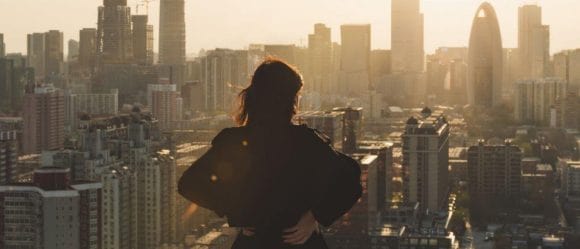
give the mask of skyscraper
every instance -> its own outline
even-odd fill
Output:
[[[307,90],[315,91],[319,93],[330,93],[330,84],[332,69],[332,52],[331,29],[320,23],[314,25],[314,34],[309,34],[308,39],[309,68],[307,77],[309,78],[309,82],[306,86]]]
[[[131,62],[133,56],[131,26],[131,13],[130,9],[127,5],[127,0],[103,0],[103,6],[99,6],[98,13],[97,50],[99,58],[99,63],[110,64],[127,63]]]
[[[93,28],[84,28],[79,31],[79,63],[81,67],[90,71],[94,69],[96,61],[97,43],[97,30]]]
[[[392,72],[424,72],[424,19],[423,15],[420,11],[420,0],[392,0],[391,30]]]
[[[160,7],[159,38],[159,63],[167,65],[181,65],[185,64],[186,48],[185,50],[186,38],[185,23],[184,0],[160,0]]]
[[[402,136],[403,148],[403,192],[405,201],[413,203],[419,202],[423,210],[439,211],[445,205],[448,195],[448,175],[449,139],[450,127],[442,113],[437,112],[433,113],[429,108],[424,108],[421,113],[421,117],[412,117],[408,119]]]
[[[518,46],[520,66],[519,70],[520,75],[519,79],[528,79],[541,78],[545,76],[550,58],[550,53],[549,49],[550,45],[549,26],[542,24],[542,10],[540,6],[534,5],[525,5],[519,8],[518,17]]]
[[[502,100],[503,56],[501,35],[496,13],[492,6],[486,2],[481,5],[477,10],[473,22],[469,44],[468,61],[468,73],[467,77],[468,89],[468,102],[471,106],[488,107],[494,106],[500,104]]]
[[[24,137],[23,152],[27,154],[32,154],[39,153],[44,150],[54,150],[61,149],[64,145],[64,124],[65,110],[64,97],[61,91],[49,85],[48,86],[36,87],[32,93],[27,93],[24,97],[23,115],[24,123],[24,128],[23,133]]]
[[[43,78],[45,75],[45,33],[35,33],[27,35],[27,60],[28,66],[34,68],[35,72],[35,76],[38,78]]]
[[[6,52],[5,53],[6,49],[6,48],[4,40],[4,34],[2,33],[0,33],[0,57],[4,57]]]
[[[68,48],[67,61],[77,61],[79,56],[79,52],[80,46],[79,42],[73,39],[70,39],[68,42]]]
[[[45,70],[46,77],[56,77],[62,73],[64,58],[64,46],[63,33],[57,30],[49,30],[45,35]]]
[[[371,36],[371,24],[353,25],[341,25],[341,49],[340,72],[340,83],[338,88],[338,92],[344,95],[351,96],[355,95],[360,96],[370,89]]]
[[[144,64],[149,65],[153,64],[153,44],[154,40],[153,33],[153,26],[148,24],[148,15],[132,15],[133,31],[133,49],[135,62],[139,64]]]

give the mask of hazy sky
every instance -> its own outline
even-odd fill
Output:
[[[231,48],[244,48],[250,43],[293,43],[307,45],[307,34],[313,32],[313,24],[319,22],[324,23],[332,28],[333,41],[339,41],[339,25],[346,23],[370,23],[372,27],[372,48],[390,48],[390,0],[217,0],[186,0],[187,52],[194,53],[202,49],[212,49],[216,47]],[[102,0],[0,0],[0,33],[4,33],[8,52],[19,52],[26,53],[26,34],[56,29],[63,31],[65,36],[65,50],[68,39],[78,39],[78,30],[87,27],[96,27],[97,7],[102,4]],[[517,8],[524,3],[537,3],[543,7],[544,23],[551,26],[551,53],[570,48],[580,48],[580,0],[540,0],[536,1],[514,0],[490,0],[498,14],[504,47],[514,47],[517,42]],[[422,10],[425,16],[425,48],[428,53],[442,46],[466,46],[472,19],[480,0],[422,0]],[[155,46],[157,47],[158,18],[159,0],[152,0],[149,10],[151,24],[155,26]],[[136,0],[129,0],[134,13]]]

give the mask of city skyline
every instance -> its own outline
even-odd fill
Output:
[[[311,1],[294,1],[290,3],[270,3],[260,0],[254,0],[252,5],[231,0],[218,3],[203,1],[185,1],[187,43],[186,48],[188,54],[195,54],[201,49],[212,49],[216,47],[243,48],[252,43],[278,43],[287,44],[294,43],[300,46],[307,46],[307,36],[313,23],[324,23],[332,29],[332,42],[340,42],[339,26],[343,24],[356,23],[372,24],[372,49],[390,49],[391,1],[364,1],[346,0],[338,4],[329,0]],[[72,2],[63,0],[47,1],[22,0],[17,2],[0,1],[0,9],[12,11],[0,14],[0,23],[14,23],[13,20],[29,17],[27,21],[0,28],[5,35],[6,53],[26,52],[25,41],[27,33],[42,32],[57,28],[64,33],[64,40],[74,39],[78,41],[78,31],[83,28],[96,28],[97,16],[96,9],[103,1],[78,1]],[[577,27],[570,25],[577,17],[573,12],[580,7],[580,3],[570,0],[549,1],[545,0],[531,1],[522,0],[512,1],[490,0],[489,2],[496,8],[503,40],[503,47],[517,47],[517,18],[518,8],[524,4],[537,3],[542,7],[544,23],[551,26],[551,53],[580,46],[580,34]],[[425,52],[430,53],[439,47],[452,46],[467,46],[473,12],[483,1],[470,0],[466,1],[450,0],[422,0],[421,12],[425,15]],[[149,8],[150,22],[154,27],[156,41],[159,37],[159,0],[151,2]],[[271,13],[280,10],[276,19],[265,21],[262,15],[265,9]],[[128,5],[131,9],[132,13],[136,14],[136,0],[130,0]],[[78,10],[62,16],[62,8]],[[139,6],[139,14],[144,14],[145,6]],[[453,7],[453,15],[449,15],[449,7]],[[158,42],[155,42],[155,51],[158,52]],[[292,13],[301,13],[298,19]],[[275,32],[281,27],[285,32]],[[241,28],[250,26],[256,29]],[[224,9],[220,6],[232,6]],[[207,25],[210,20],[213,25]]]

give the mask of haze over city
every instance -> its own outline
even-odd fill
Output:
[[[243,48],[252,43],[291,43],[307,46],[307,38],[304,34],[309,32],[313,23],[324,23],[333,29],[332,40],[338,42],[340,34],[337,30],[342,23],[368,23],[372,25],[372,49],[390,49],[390,0],[308,0],[280,1],[257,0],[241,1],[237,0],[199,1],[187,0],[186,8],[187,54],[197,53],[201,49],[212,49],[218,47]],[[81,28],[96,25],[96,9],[102,2],[94,0],[0,0],[0,29],[4,34],[8,52],[25,52],[26,34],[51,29],[58,29],[64,32],[65,40],[75,38]],[[565,49],[576,48],[580,43],[580,26],[573,24],[580,22],[580,18],[577,14],[580,9],[580,1],[572,0],[491,0],[498,14],[504,47],[517,47],[517,7],[525,3],[536,3],[542,6],[544,23],[551,26],[551,49],[552,53]],[[425,51],[429,53],[442,46],[467,46],[468,38],[474,11],[481,2],[477,0],[423,0],[422,11],[425,16]],[[153,24],[158,22],[159,0],[155,0],[150,3],[149,12]],[[129,6],[135,14],[136,0],[129,0]],[[158,26],[154,25],[155,38],[158,38]],[[144,7],[140,6],[139,13],[144,14]],[[25,22],[16,21],[25,19]]]
[[[576,0],[379,0],[0,0],[0,249],[283,249],[580,249],[580,2]]]

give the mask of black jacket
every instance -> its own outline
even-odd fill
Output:
[[[179,193],[196,204],[214,211],[221,216],[226,216],[231,227],[253,227],[257,229],[255,238],[239,238],[233,248],[282,248],[281,231],[295,225],[303,213],[310,210],[321,225],[328,226],[347,212],[361,196],[360,169],[358,163],[349,157],[334,150],[330,145],[328,138],[317,131],[304,126],[288,125],[289,126],[269,127],[250,126],[224,129],[212,140],[212,147],[184,173],[179,182]],[[302,247],[291,248],[324,248],[321,236],[315,236]],[[319,244],[314,247],[308,245]]]

